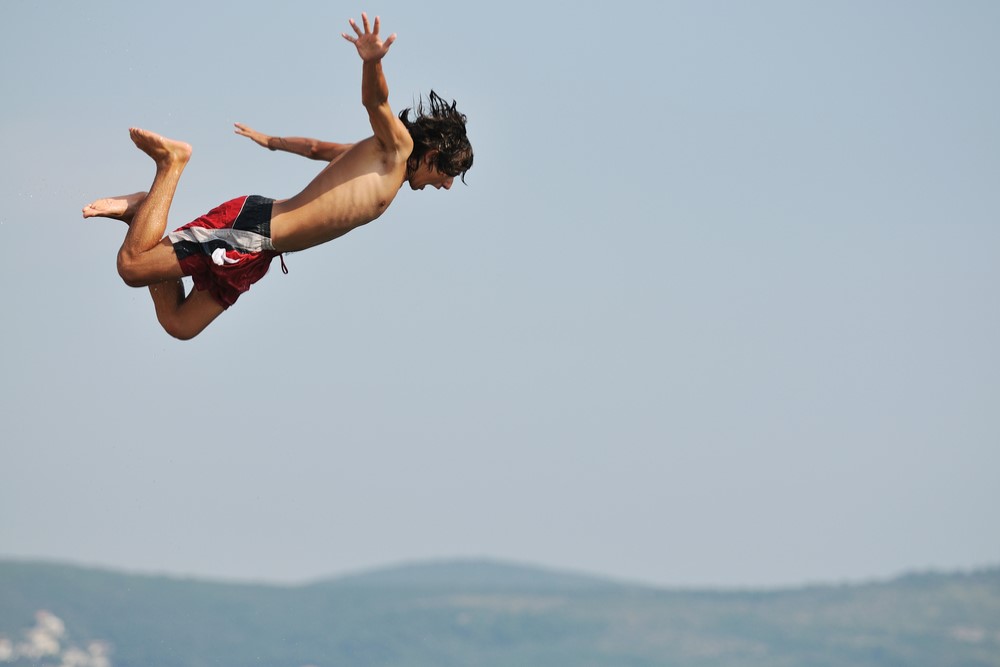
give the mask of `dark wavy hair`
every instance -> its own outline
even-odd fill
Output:
[[[452,177],[461,177],[464,184],[465,173],[471,168],[473,161],[473,151],[466,133],[466,116],[457,110],[455,100],[449,104],[432,90],[426,106],[421,98],[415,109],[415,118],[410,120],[411,108],[404,109],[398,116],[408,130],[414,142],[414,147],[407,163],[408,169],[411,173],[418,168],[425,155],[434,150],[438,151],[430,164],[442,173]]]

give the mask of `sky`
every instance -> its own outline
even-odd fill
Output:
[[[1000,565],[1000,352],[1000,85],[1000,4],[989,2],[627,1],[605,6],[556,2],[385,2],[367,7],[334,2],[13,2],[2,3],[0,138],[0,295],[0,554],[171,575],[292,583],[415,561],[486,557],[669,587],[769,587],[878,579],[918,570],[964,570]],[[170,210],[173,229],[236,195],[293,196],[324,166],[301,157],[265,150],[232,132],[235,121],[274,135],[352,142],[371,133],[360,98],[361,61],[340,35],[364,8],[398,36],[384,62],[393,110],[407,108],[433,88],[466,113],[476,164],[450,191],[401,192],[382,218],[330,244],[292,254],[195,340],[175,341],[158,328],[147,291],[124,286],[114,267],[125,226],[79,214],[89,200],[149,188],[153,163],[128,140],[133,124],[192,144],[195,150]]]

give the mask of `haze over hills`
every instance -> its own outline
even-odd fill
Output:
[[[252,664],[326,667],[340,665],[483,665],[495,667],[541,665],[744,665],[1000,665],[1000,567],[966,573],[918,573],[883,582],[764,591],[663,590],[518,565],[486,561],[437,562],[403,566],[294,586],[229,583],[133,574],[49,563],[0,561],[0,662],[16,667],[244,666]]]
[[[442,560],[398,565],[329,578],[319,581],[316,585],[345,586],[401,587],[454,588],[473,587],[480,589],[574,590],[625,586],[626,584],[603,577],[485,559],[466,560]]]

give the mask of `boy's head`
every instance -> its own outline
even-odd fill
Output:
[[[409,178],[424,164],[448,178],[461,177],[464,183],[464,175],[471,168],[473,161],[473,151],[466,133],[466,116],[458,111],[454,100],[450,105],[432,90],[427,105],[421,99],[415,110],[415,119],[410,119],[411,108],[405,109],[399,114],[399,118],[407,128],[414,142],[414,147],[406,165]]]

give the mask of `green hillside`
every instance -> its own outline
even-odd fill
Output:
[[[133,575],[61,565],[0,561],[0,662],[13,666],[42,665],[84,667],[245,667],[253,665],[338,667],[563,666],[812,666],[923,665],[1000,666],[1000,568],[965,574],[920,574],[880,583],[753,592],[713,592],[656,590],[556,572],[489,562],[459,562],[409,566],[300,586],[251,585]]]

